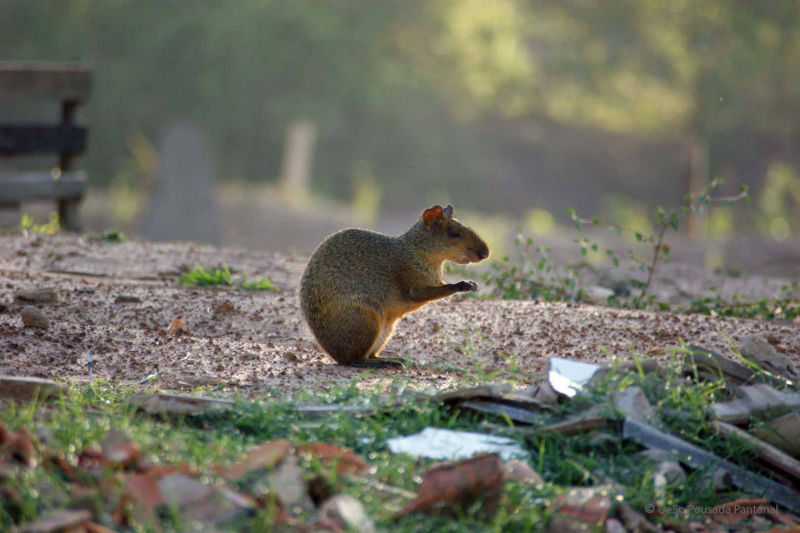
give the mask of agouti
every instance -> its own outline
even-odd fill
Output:
[[[426,303],[455,293],[478,290],[475,281],[462,281],[452,284],[443,283],[443,262],[447,260],[462,264],[480,261],[490,256],[488,246],[472,229],[453,218],[453,207],[436,205],[423,212],[419,220],[403,235],[396,237],[361,229],[345,229],[326,238],[312,254],[301,280],[300,301],[303,315],[320,346],[340,364],[366,367],[403,366],[401,359],[381,359],[378,355],[393,333],[396,324],[402,316],[417,309]]]

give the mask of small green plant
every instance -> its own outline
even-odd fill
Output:
[[[235,286],[240,289],[247,290],[276,291],[277,287],[265,278],[258,280],[248,281],[247,276],[243,274],[239,279],[234,281],[228,266],[223,265],[212,269],[201,267],[183,273],[178,280],[180,284],[188,286]]]
[[[182,285],[191,286],[220,286],[218,285],[228,286],[232,284],[232,279],[230,270],[228,266],[223,266],[212,269],[201,267],[196,268],[187,272],[181,274],[179,281]]]
[[[102,242],[107,243],[111,243],[116,244],[124,242],[127,240],[125,233],[120,230],[114,229],[107,229],[100,234],[99,239]]]
[[[21,214],[20,223],[16,226],[9,227],[2,230],[3,233],[18,233],[42,235],[53,235],[59,233],[61,230],[60,218],[56,212],[51,212],[49,216],[49,221],[44,224],[37,224],[29,214],[25,213]]]
[[[503,257],[502,262],[491,265],[491,270],[483,275],[483,279],[491,289],[490,296],[505,299],[541,299],[547,301],[582,301],[586,299],[586,293],[577,285],[577,272],[573,269],[562,269],[550,259],[550,247],[538,245],[529,237],[523,236],[520,228],[514,242],[521,251],[518,259],[514,265],[508,256]]]
[[[647,281],[631,280],[631,286],[639,289],[639,293],[633,296],[628,303],[634,307],[645,308],[656,304],[654,297],[648,293],[659,265],[669,262],[671,249],[664,239],[669,229],[678,232],[682,221],[686,220],[693,213],[703,216],[713,203],[723,204],[729,206],[739,201],[750,203],[750,199],[747,185],[741,185],[738,195],[723,197],[713,197],[712,192],[724,183],[718,179],[713,179],[702,193],[695,195],[690,193],[684,196],[683,205],[678,208],[666,208],[658,205],[653,214],[654,233],[644,234],[638,231],[632,232],[637,242],[651,247],[649,258],[644,261],[638,261],[633,254],[629,252],[629,257],[636,262],[638,269],[647,272]],[[602,248],[603,252],[611,259],[615,266],[619,266],[619,258],[614,250],[600,246],[586,237],[580,237],[574,241],[581,246],[581,252],[585,257],[589,250],[598,251]],[[571,207],[568,212],[576,228],[582,233],[585,225],[599,226],[601,221],[596,217],[589,220],[580,218]],[[609,226],[609,234],[620,235],[631,232],[620,226]]]
[[[746,300],[739,295],[733,295],[730,300],[725,300],[717,288],[711,287],[712,295],[693,299],[686,311],[715,316],[730,316],[746,318],[759,318],[768,320],[779,319],[792,320],[800,316],[800,287],[797,283],[781,287],[782,296],[775,298],[758,298],[754,300]]]
[[[261,278],[260,280],[248,281],[245,273],[242,277],[238,283],[239,287],[245,290],[275,291],[278,288],[266,278]]]
[[[606,303],[613,306],[655,309],[661,311],[683,311],[716,315],[771,319],[778,318],[790,319],[800,316],[800,299],[796,285],[784,287],[783,296],[775,299],[763,298],[748,302],[736,295],[731,301],[725,301],[719,292],[693,300],[687,308],[675,308],[668,302],[657,301],[655,296],[649,292],[659,266],[669,261],[671,250],[665,239],[669,229],[678,233],[681,223],[693,213],[704,215],[712,204],[730,205],[742,200],[750,202],[747,186],[742,186],[738,195],[714,198],[711,193],[723,183],[715,178],[700,195],[687,194],[681,207],[672,210],[658,206],[653,213],[653,234],[647,234],[612,225],[607,229],[611,235],[631,234],[637,243],[648,246],[650,250],[645,260],[638,259],[631,249],[627,253],[627,258],[641,271],[646,273],[646,280],[631,279],[625,284],[633,290],[628,294],[616,294],[609,296]],[[560,267],[551,259],[549,247],[535,245],[532,239],[522,235],[520,230],[514,242],[521,251],[518,260],[513,262],[506,256],[482,277],[490,289],[490,296],[505,299],[539,299],[549,301],[587,301],[587,291],[580,286],[577,269]],[[621,258],[617,251],[604,246],[585,235],[582,230],[588,225],[598,227],[601,223],[598,217],[588,219],[580,218],[571,207],[568,211],[574,225],[581,234],[573,242],[579,246],[581,255],[586,257],[591,253],[602,253],[616,267],[620,266]]]

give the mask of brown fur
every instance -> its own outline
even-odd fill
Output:
[[[403,235],[396,237],[361,229],[346,229],[327,237],[311,256],[301,281],[300,300],[303,315],[320,346],[340,364],[352,364],[374,360],[393,333],[396,324],[402,316],[433,300],[458,292],[476,290],[474,282],[443,284],[442,269],[445,260],[463,263],[479,261],[488,257],[489,251],[483,240],[470,228],[452,217],[452,207],[434,206],[424,212],[418,221]]]

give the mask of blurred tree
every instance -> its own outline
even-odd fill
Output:
[[[199,123],[212,141],[222,178],[277,179],[286,126],[298,118],[310,118],[320,127],[314,177],[317,190],[347,198],[360,164],[368,164],[387,198],[395,205],[419,203],[419,189],[447,191],[453,201],[488,208],[526,210],[538,193],[529,185],[568,176],[588,199],[597,199],[615,178],[620,192],[662,198],[666,190],[680,198],[682,188],[661,182],[678,181],[679,146],[692,142],[708,151],[710,172],[733,182],[759,183],[774,160],[800,169],[800,50],[800,4],[795,0],[752,2],[748,0],[612,0],[409,0],[404,2],[277,0],[198,1],[160,0],[4,0],[0,5],[0,54],[7,59],[90,61],[96,68],[95,94],[86,110],[92,125],[91,145],[86,164],[95,183],[138,180],[153,173],[129,147],[151,143],[161,125],[178,118]],[[573,203],[574,191],[558,186],[542,202]],[[499,195],[508,176],[515,176],[519,186]],[[640,178],[648,187],[630,188]]]
[[[699,139],[710,147],[711,173],[760,182],[769,161],[782,158],[800,167],[800,153],[795,148],[800,140],[800,41],[800,4],[795,0],[761,2],[719,0],[662,2],[658,0],[573,1],[531,0],[455,0],[440,2],[441,31],[428,45],[440,53],[427,55],[415,49],[418,59],[442,84],[443,90],[459,96],[454,108],[463,114],[500,112],[507,116],[546,120],[649,138]],[[452,76],[441,76],[442,69],[448,69]]]

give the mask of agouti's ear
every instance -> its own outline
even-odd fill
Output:
[[[443,210],[443,212],[446,218],[452,218],[453,214],[453,206],[448,204]]]
[[[430,228],[434,221],[441,218],[443,213],[443,209],[439,204],[425,210],[422,215],[423,221],[426,228]]]

